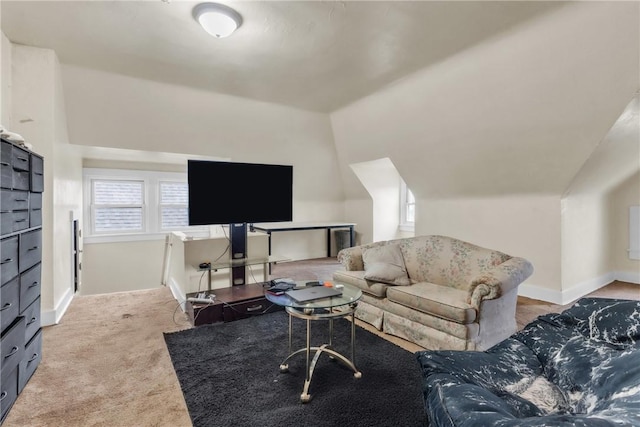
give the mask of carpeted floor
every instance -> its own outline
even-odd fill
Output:
[[[189,328],[187,318],[177,308],[177,302],[166,287],[150,290],[75,297],[59,324],[43,328],[43,357],[42,362],[9,413],[2,427],[85,427],[89,426],[122,427],[190,427],[191,422],[180,386],[162,333]],[[330,280],[332,271],[342,268],[334,258],[280,263],[274,268],[272,277],[292,277],[299,280]],[[519,297],[516,317],[520,326],[540,315],[561,310],[561,306]],[[590,295],[640,299],[640,286],[628,283],[615,282]],[[383,337],[403,347],[410,354],[421,347],[379,332]],[[363,339],[357,341],[359,354],[364,357]],[[366,393],[373,395],[378,391],[367,389]],[[359,323],[366,329],[367,324]]]
[[[303,352],[289,360],[289,373],[280,373],[279,366],[287,355],[287,339],[288,317],[283,311],[220,325],[209,325],[164,335],[194,426],[277,426],[302,425],[306,427],[343,425],[356,427],[385,426],[415,427],[426,425],[421,394],[421,377],[417,362],[413,354],[361,328],[356,326],[356,366],[363,373],[361,378],[355,379],[352,371],[323,353],[316,365],[310,388],[311,401],[305,405],[300,402],[305,376],[305,356]],[[351,323],[343,318],[334,322],[334,348],[344,354],[349,354]],[[328,327],[327,321],[312,322],[312,345],[326,344]],[[303,348],[305,336],[305,321],[294,318],[294,349]]]

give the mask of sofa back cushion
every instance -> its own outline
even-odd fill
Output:
[[[450,286],[463,290],[467,290],[472,278],[480,276],[511,258],[510,256],[501,252],[485,248],[447,236],[429,235],[397,240],[403,255],[406,269],[412,282],[421,282],[425,281],[444,286]]]
[[[363,250],[362,255],[365,272],[364,276],[365,280],[395,285],[407,286],[411,284],[404,264],[403,255],[398,245],[390,244],[382,246],[370,248]]]

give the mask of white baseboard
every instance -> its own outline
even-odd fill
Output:
[[[523,284],[518,287],[518,295],[521,296],[533,299],[540,300],[556,304],[561,304],[562,299],[562,295],[560,291],[546,288],[530,284]]]
[[[184,293],[179,285],[173,278],[174,277],[170,277],[169,280],[169,287],[174,297],[180,304],[183,311],[185,311],[186,294]]]
[[[584,296],[605,286],[615,280],[615,272],[610,272],[601,276],[581,282],[562,292],[562,305],[568,304]]]
[[[525,297],[561,305],[566,305],[573,302],[582,297],[603,287],[616,280],[638,284],[640,284],[640,272],[626,272],[619,271],[615,272],[610,272],[598,277],[581,282],[568,289],[561,291],[546,288],[529,284],[523,284],[518,287],[518,295]]]
[[[625,271],[618,271],[616,272],[615,273],[615,280],[632,283],[639,284],[640,284],[640,271],[633,272]]]
[[[68,308],[75,295],[71,288],[68,288],[63,297],[54,309],[43,310],[41,314],[41,326],[49,326],[53,325],[58,324],[60,320]]]

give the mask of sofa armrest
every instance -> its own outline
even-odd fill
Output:
[[[347,271],[364,271],[364,265],[362,255],[362,248],[363,247],[359,246],[352,247],[343,249],[339,252],[337,256],[337,260],[344,266]]]
[[[512,290],[516,288],[533,273],[533,267],[531,263],[523,258],[517,257],[513,257],[481,276],[475,278],[471,281],[468,292],[468,303],[479,309],[481,301],[487,299],[496,299]]]

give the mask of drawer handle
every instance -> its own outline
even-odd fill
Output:
[[[37,281],[33,282],[30,286],[29,284],[28,289],[38,286],[39,283],[40,282]]]
[[[0,401],[4,400],[7,397],[8,393],[7,391],[2,391],[2,393],[0,393]]]
[[[37,319],[36,317],[32,317],[30,321],[25,325],[28,326],[34,323]]]
[[[34,353],[32,357],[29,359],[27,363],[29,363],[35,360],[39,357],[39,354],[38,353]]]
[[[13,211],[7,210],[0,210],[0,213],[9,213]]]
[[[21,219],[14,221],[17,223],[24,222],[27,220],[25,219]]]
[[[0,162],[0,165],[5,166],[10,166],[10,163],[4,162]]]
[[[17,159],[21,161],[25,161],[24,162],[28,161],[28,158],[20,157],[21,156],[16,156]]]
[[[245,310],[248,312],[251,312],[259,310],[261,310],[263,306],[261,305],[257,305],[255,306],[249,307]]]
[[[28,251],[30,251],[35,250],[39,248],[40,247],[36,245],[36,246],[33,247],[28,249]]]
[[[17,346],[13,346],[12,351],[8,354],[5,356],[5,360],[6,359],[18,352],[19,348]]]
[[[12,305],[12,303],[6,303],[1,309],[0,307],[0,311],[3,311],[11,307]]]
[[[36,175],[42,176],[44,174],[41,172],[34,172],[35,176]]]
[[[26,202],[29,200],[27,199],[15,199],[16,202]]]
[[[0,261],[0,265],[3,264],[4,264],[15,261],[12,259],[14,258],[8,258],[6,259],[1,262]]]

